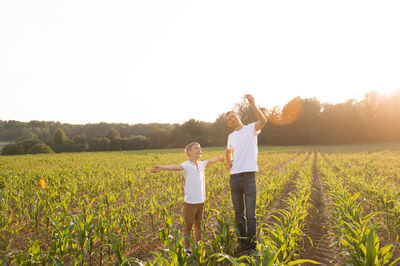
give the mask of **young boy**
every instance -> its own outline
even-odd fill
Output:
[[[205,176],[204,171],[206,166],[213,164],[220,161],[225,161],[222,156],[205,161],[198,161],[202,154],[202,150],[200,144],[196,142],[192,142],[185,147],[185,151],[189,158],[189,161],[186,161],[180,165],[155,165],[151,171],[153,173],[157,173],[163,170],[173,170],[180,171],[185,178],[184,195],[184,208],[183,213],[185,224],[184,232],[185,238],[184,244],[186,253],[190,253],[190,243],[188,238],[191,234],[192,228],[194,223],[194,238],[197,243],[201,238],[201,224],[204,202],[206,198],[205,185]]]

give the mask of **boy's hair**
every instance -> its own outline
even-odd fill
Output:
[[[184,150],[185,150],[185,151],[187,154],[189,150],[195,145],[201,145],[197,142],[192,142],[188,144],[187,144]]]

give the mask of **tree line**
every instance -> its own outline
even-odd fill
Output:
[[[181,124],[164,124],[154,123],[133,125],[118,123],[101,123],[80,125],[66,124],[48,121],[32,121],[28,122],[10,121],[0,121],[0,141],[6,142],[11,140],[15,143],[4,146],[1,154],[16,154],[50,152],[114,151],[121,150],[131,150],[173,148],[183,148],[188,142],[197,141],[204,147],[211,146],[226,146],[227,135],[232,131],[225,124],[224,114],[220,114],[213,123],[191,119]],[[259,136],[259,145],[310,145],[367,143],[400,141],[400,89],[389,95],[381,94],[377,92],[368,92],[360,102],[352,99],[340,104],[322,103],[315,98],[304,98],[296,97],[290,101],[281,109],[277,107],[270,110],[260,107],[268,118],[268,122]],[[233,109],[239,113],[245,125],[256,120],[254,113],[246,103],[236,103]]]

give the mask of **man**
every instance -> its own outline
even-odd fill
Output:
[[[226,123],[235,130],[228,136],[226,155],[227,162],[230,169],[230,182],[231,194],[235,215],[236,225],[239,232],[239,245],[237,253],[240,253],[246,250],[254,251],[256,247],[256,197],[257,191],[256,187],[257,157],[258,152],[257,139],[258,135],[267,122],[266,118],[260,109],[256,106],[252,95],[246,93],[245,97],[258,118],[256,122],[244,126],[239,116],[236,112],[230,111],[225,115]],[[246,216],[243,210],[246,209]]]

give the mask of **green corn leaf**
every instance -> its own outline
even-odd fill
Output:
[[[375,240],[374,236],[376,235],[376,231],[371,229],[367,237],[366,250],[367,251],[366,256],[367,264],[370,265],[374,265],[377,254],[377,252],[375,244]]]
[[[379,251],[382,256],[384,256],[389,252],[390,252],[393,246],[393,244],[389,244],[391,245],[386,245],[386,246],[381,248],[380,251]]]
[[[400,262],[400,257],[398,258],[389,265],[389,266],[396,265],[397,265],[398,262]]]
[[[301,259],[303,260],[298,260],[292,261],[287,264],[289,266],[301,264],[305,263],[320,264],[322,264],[313,260],[305,259]]]

